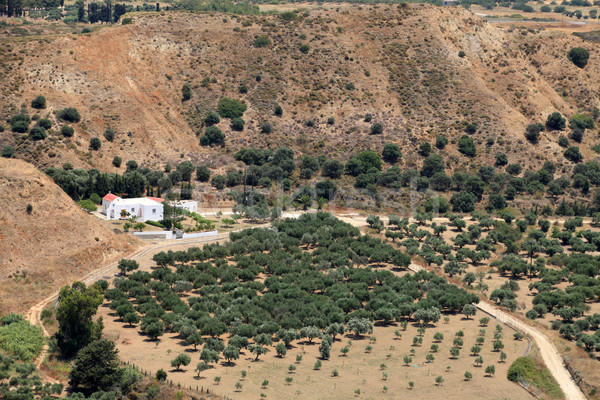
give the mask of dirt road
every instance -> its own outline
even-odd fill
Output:
[[[492,316],[501,322],[525,334],[535,341],[546,366],[558,383],[568,400],[585,400],[586,398],[572,378],[563,363],[563,359],[559,352],[551,341],[547,336],[536,329],[513,317],[507,313],[481,300],[476,306],[482,311]],[[408,268],[414,272],[422,270],[424,268],[416,264],[411,264]]]
[[[156,242],[145,246],[130,255],[128,259],[137,260],[141,267],[152,262],[152,256],[157,253],[168,249],[173,250],[183,247],[189,247],[201,243],[205,243],[228,239],[228,234],[213,237],[171,241],[167,244]],[[33,306],[26,315],[26,319],[32,324],[40,326],[46,338],[50,336],[41,321],[41,314],[43,309],[49,304],[57,300],[59,292],[55,293]],[[111,263],[93,271],[81,279],[87,285],[88,285],[100,279],[112,276],[117,272],[117,267],[118,263]],[[49,350],[48,344],[45,344],[41,352],[34,362],[39,369]],[[45,380],[52,383],[57,383],[59,382],[45,375]]]
[[[562,357],[551,341],[545,334],[487,303],[481,301],[476,306],[482,311],[494,317],[500,321],[524,333],[536,342],[546,366],[557,381],[568,400],[585,400],[586,398],[571,377],[564,365]],[[222,235],[214,238],[204,238],[173,242],[168,244],[154,243],[135,252],[128,258],[138,261],[141,267],[152,262],[152,256],[160,251],[202,243],[226,239],[229,235]],[[28,322],[41,326],[45,335],[49,336],[41,321],[41,312],[49,303],[57,299],[59,293],[55,293],[30,309],[27,315]],[[98,269],[92,272],[82,279],[87,285],[108,275],[113,275],[117,270],[117,262]],[[366,226],[365,217],[354,214],[341,214],[338,218],[355,226]],[[48,349],[47,344],[35,362],[39,368],[47,353]],[[410,264],[409,269],[416,273],[424,268],[416,264]]]

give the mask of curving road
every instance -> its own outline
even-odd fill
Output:
[[[153,254],[166,249],[173,249],[177,247],[188,246],[192,244],[211,242],[226,239],[230,236],[226,234],[213,237],[193,239],[182,239],[175,241],[170,241],[170,244],[155,243],[145,246],[131,254],[126,258],[135,260],[139,262],[144,261],[149,262]],[[41,315],[42,311],[48,304],[57,300],[59,293],[58,291],[51,295],[30,308],[26,315],[26,319],[33,325],[37,325],[41,327],[45,336],[49,337],[50,335],[44,326],[41,320]],[[114,262],[97,269],[91,272],[81,279],[88,285],[104,277],[114,275],[117,271],[118,262]],[[48,353],[49,347],[47,342],[34,362],[39,371],[41,365]],[[44,374],[45,380],[52,383],[59,383],[56,380]]]
[[[558,383],[568,400],[585,400],[586,398],[572,378],[563,363],[562,357],[550,339],[544,334],[535,328],[513,317],[507,313],[481,300],[476,306],[482,311],[492,316],[515,329],[524,333],[534,340],[547,367]],[[160,251],[197,243],[203,243],[227,239],[229,234],[208,238],[204,238],[184,240],[179,240],[168,244],[154,243],[136,251],[127,258],[139,261],[150,261],[152,255]],[[55,301],[58,297],[58,291],[31,308],[27,314],[27,320],[32,324],[41,326],[45,335],[49,336],[41,321],[41,312],[49,303]],[[82,280],[88,284],[108,275],[113,275],[117,270],[118,263],[115,262],[97,269],[85,276]],[[359,217],[359,222],[354,218],[358,215],[345,214],[337,217],[356,226],[362,226],[366,224],[363,217]],[[35,362],[38,369],[48,353],[48,347],[46,344]],[[417,264],[411,264],[408,268],[414,272],[425,269]],[[58,382],[49,377],[45,378],[51,382]]]
[[[556,380],[565,395],[566,400],[585,400],[586,398],[567,370],[563,363],[563,359],[556,347],[547,336],[535,328],[513,317],[509,314],[499,309],[488,303],[481,300],[476,306],[482,311],[492,316],[501,322],[525,334],[535,341],[546,366]],[[417,272],[425,269],[417,264],[411,264],[408,268],[414,272]]]

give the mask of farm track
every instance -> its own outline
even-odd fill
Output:
[[[222,240],[228,238],[228,234],[209,238],[201,238],[197,239],[181,240],[167,244],[162,244],[148,245],[132,253],[128,258],[138,261],[150,261],[150,253],[158,252],[160,250],[171,249],[197,243],[204,243]],[[41,317],[42,310],[49,304],[57,300],[60,292],[56,292],[51,295],[30,308],[26,315],[26,319],[30,323],[41,327],[45,336],[50,337],[42,322]],[[113,262],[87,274],[82,280],[87,285],[88,285],[106,276],[113,275],[117,269],[118,262]],[[43,347],[42,350],[34,362],[36,366],[39,370],[49,351],[49,346],[47,342]],[[44,374],[44,378],[47,382],[54,383],[58,383],[58,381]]]
[[[547,367],[563,391],[567,400],[585,400],[586,398],[574,381],[564,365],[562,357],[555,346],[547,336],[533,327],[513,317],[507,313],[482,300],[476,306],[482,311],[492,316],[501,322],[524,333],[534,340]],[[229,238],[228,234],[206,239],[180,240],[174,243],[149,245],[131,254],[128,258],[140,262],[141,268],[144,260],[150,261],[148,255],[153,252],[184,246],[191,244],[212,242]],[[50,337],[41,320],[41,312],[48,304],[58,298],[58,291],[31,308],[26,315],[27,320],[32,324],[41,326],[45,336]],[[114,262],[91,272],[82,279],[84,283],[89,284],[116,271],[118,263]],[[357,227],[366,226],[363,216],[345,214],[337,217]],[[48,353],[48,345],[46,344],[35,362],[38,369]],[[415,273],[425,268],[411,262],[409,269]],[[57,381],[45,375],[46,380],[55,384]],[[358,222],[355,217],[360,218]]]
[[[513,317],[509,314],[482,300],[475,306],[480,310],[516,330],[520,331],[535,341],[546,366],[558,383],[568,400],[585,400],[586,398],[577,385],[564,365],[562,357],[556,347],[547,336],[533,327]],[[409,269],[415,273],[425,269],[417,264],[410,264]]]

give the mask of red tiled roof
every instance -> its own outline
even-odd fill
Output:
[[[116,199],[120,197],[116,195],[111,193],[108,193],[102,198],[110,202],[114,201]]]
[[[147,198],[154,201],[161,203],[165,200],[163,198],[151,197],[145,197]]]

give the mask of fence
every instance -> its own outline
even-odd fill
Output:
[[[132,232],[131,234],[141,239],[163,239],[167,240],[178,239],[188,239],[206,237],[211,237],[218,236],[218,231],[213,231],[190,233],[185,233],[180,237],[171,231],[148,231],[146,232]]]

